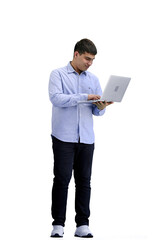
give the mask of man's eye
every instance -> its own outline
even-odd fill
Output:
[[[92,61],[92,59],[88,58],[85,59],[88,61]]]

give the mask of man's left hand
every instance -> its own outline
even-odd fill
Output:
[[[95,104],[98,108],[98,109],[102,110],[106,107],[112,104],[113,104],[113,102],[100,101],[92,103]]]

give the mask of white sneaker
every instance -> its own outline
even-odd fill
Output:
[[[83,225],[79,227],[78,226],[75,233],[75,237],[89,238],[93,238],[93,235],[90,230],[88,226],[89,225]]]
[[[51,237],[58,237],[56,238],[60,237],[63,237],[64,232],[63,227],[64,226],[59,225],[55,225],[54,224],[53,229],[51,233]]]

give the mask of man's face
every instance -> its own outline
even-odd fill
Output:
[[[95,56],[89,53],[85,52],[85,53],[80,55],[79,52],[75,52],[74,55],[75,62],[77,70],[82,71],[80,72],[85,71],[92,65],[94,58],[95,60]]]

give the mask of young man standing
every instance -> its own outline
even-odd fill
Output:
[[[102,93],[98,78],[87,70],[92,64],[96,54],[97,54],[97,50],[93,42],[88,39],[83,39],[75,44],[73,60],[65,67],[54,70],[50,75],[49,90],[50,101],[52,102],[52,138],[54,158],[54,179],[52,193],[52,204],[53,230],[50,237],[63,237],[66,214],[68,187],[73,171],[74,173],[76,191],[75,194],[75,208],[76,214],[75,219],[77,227],[75,234],[78,237],[93,237],[93,236],[89,228],[90,207],[89,209],[91,188],[90,186],[92,163],[94,148],[94,143],[93,120],[92,115],[100,116],[104,114],[106,106],[110,105],[111,103],[104,102],[79,104],[79,101],[95,100],[100,99]]]

